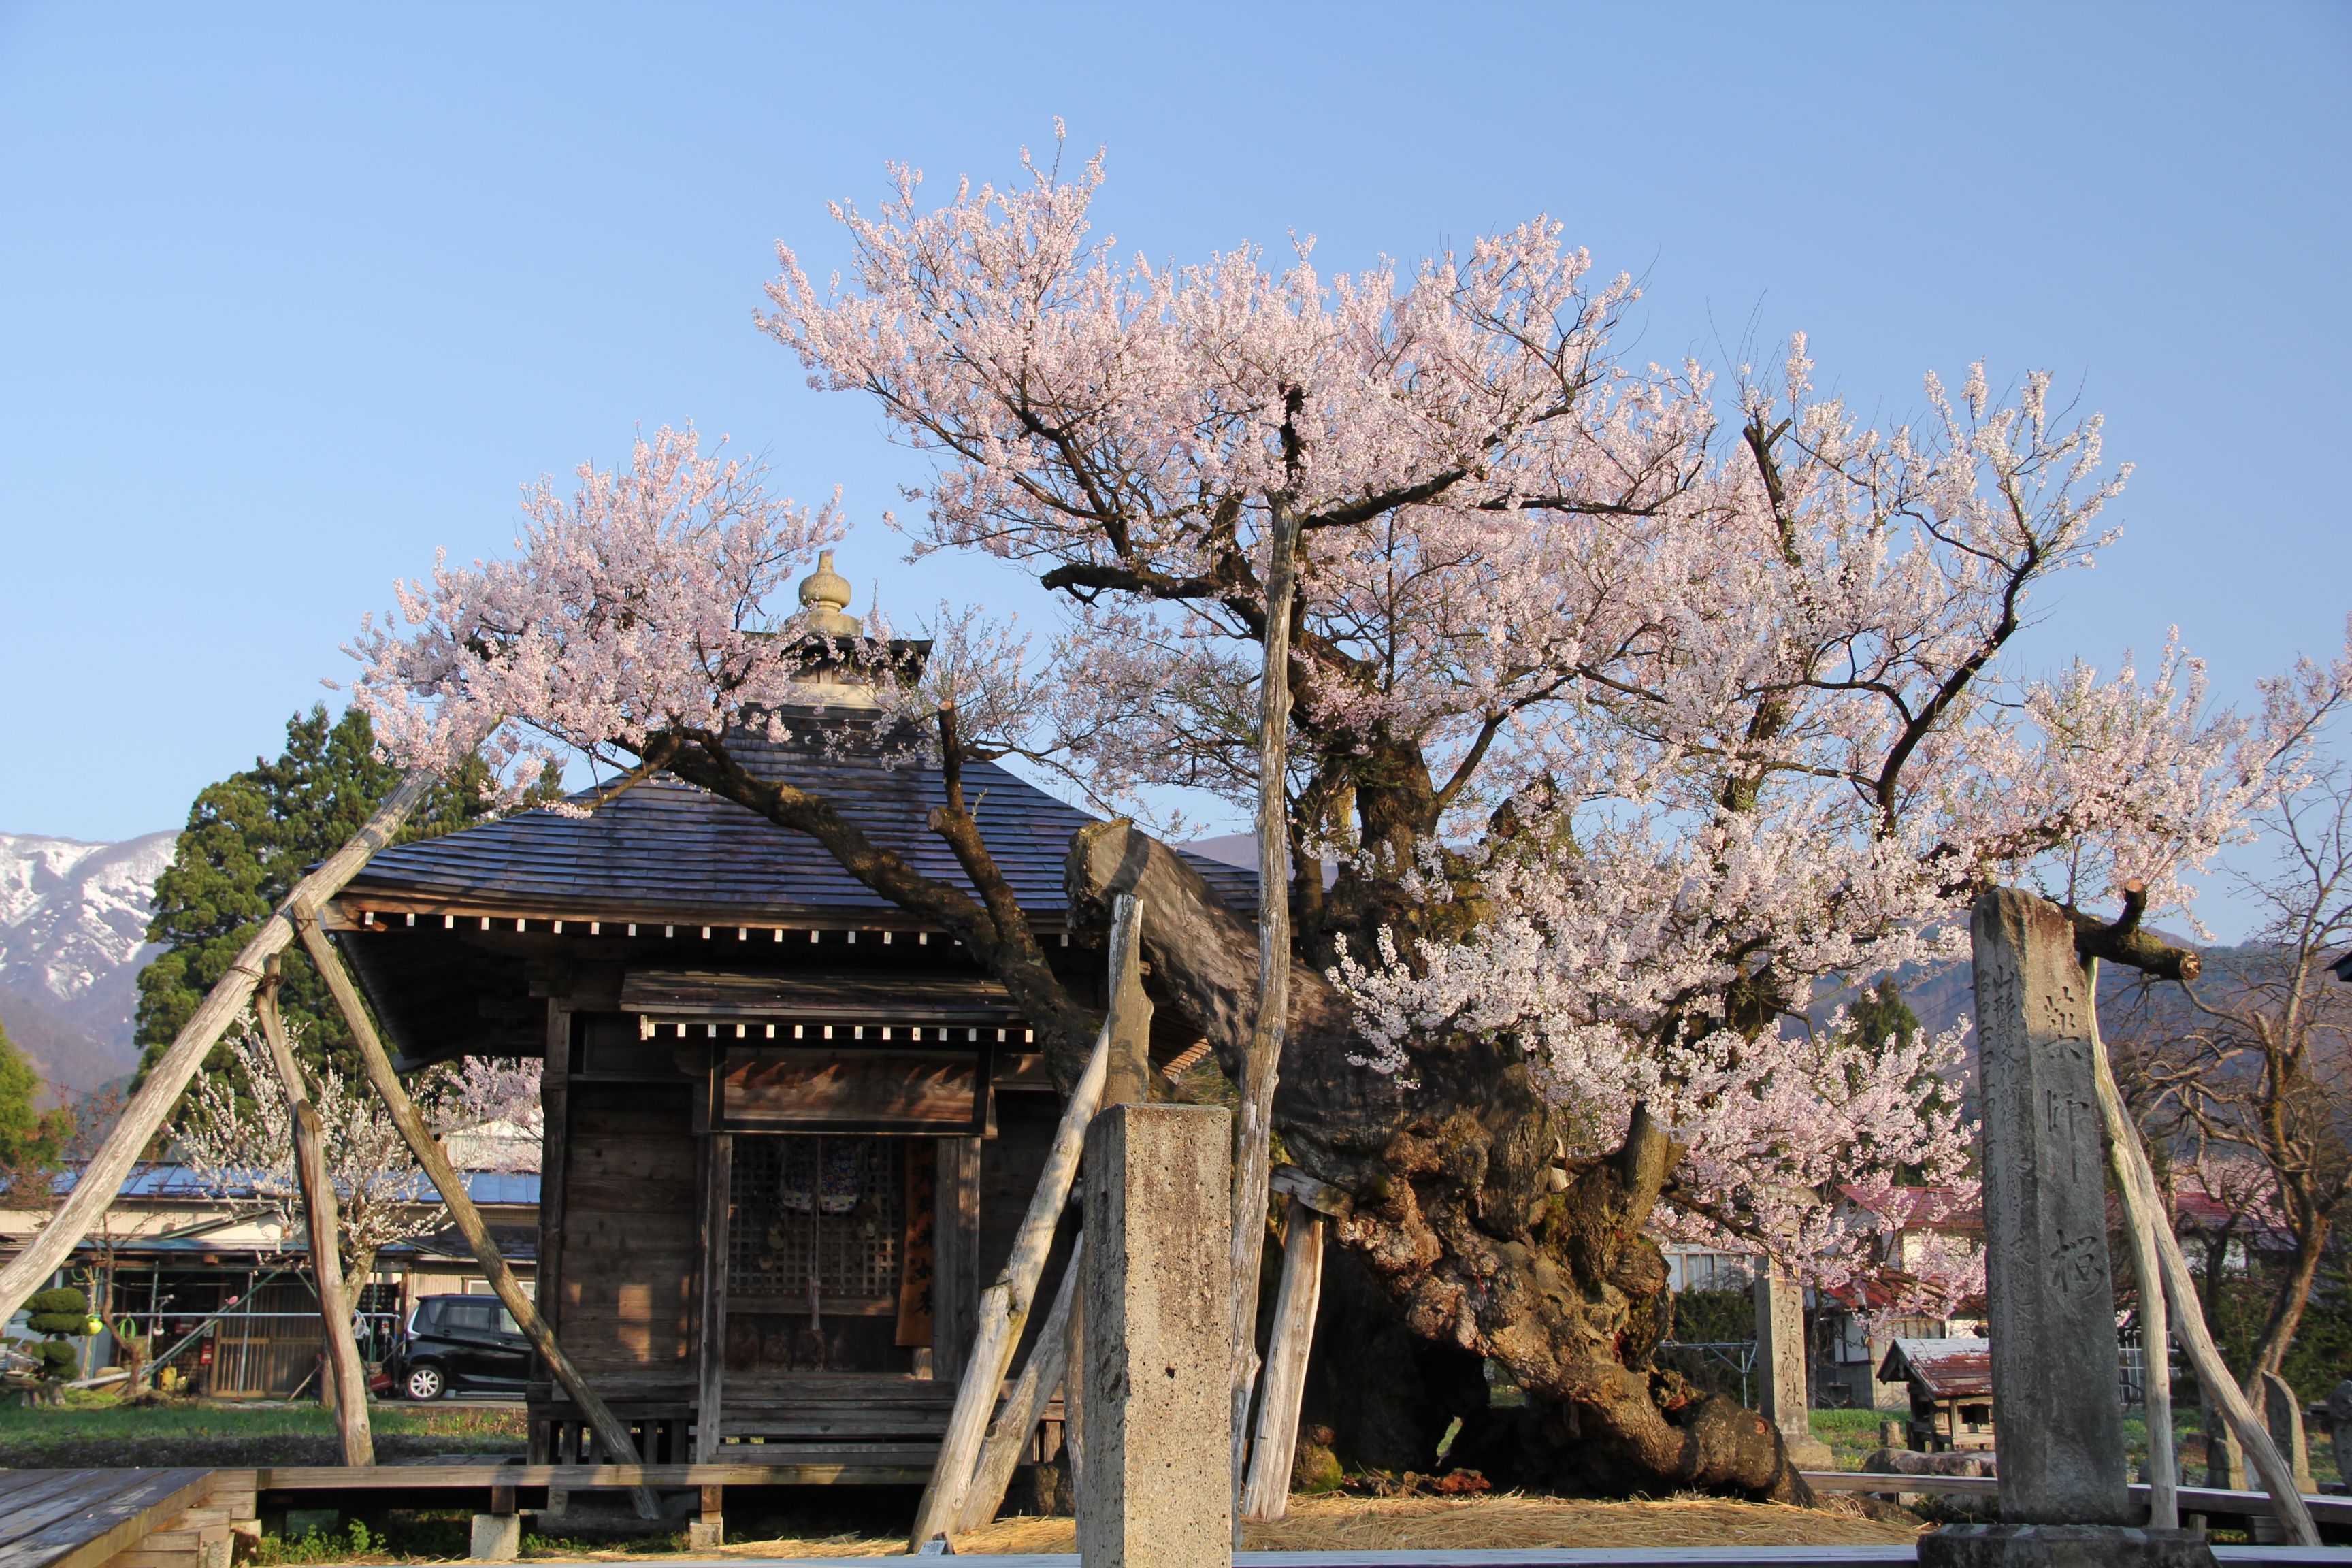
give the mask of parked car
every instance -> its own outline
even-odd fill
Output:
[[[432,1401],[450,1392],[520,1393],[529,1379],[532,1354],[530,1344],[501,1301],[488,1295],[441,1295],[420,1298],[404,1328],[392,1370],[394,1385],[411,1400]]]

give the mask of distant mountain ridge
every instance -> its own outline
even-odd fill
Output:
[[[0,834],[0,1022],[53,1089],[82,1093],[131,1072],[139,1058],[132,1035],[137,999],[136,973],[156,951],[144,941],[157,878],[169,864],[178,834],[168,829],[114,844],[95,844],[40,836]]]

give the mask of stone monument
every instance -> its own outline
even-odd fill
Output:
[[[2201,1417],[2206,1441],[2207,1462],[2205,1485],[2211,1489],[2243,1490],[2249,1488],[2249,1475],[2243,1447],[2238,1434],[2217,1405],[2209,1398],[2202,1406]]]
[[[1088,1129],[1085,1152],[1087,1244],[1084,1255],[1086,1479],[1078,1499],[1078,1542],[1084,1568],[1230,1568],[1233,1542],[1230,1345],[1231,1115],[1221,1107],[1127,1103],[1104,1109]]]
[[[1801,1284],[1768,1259],[1761,1262],[1753,1288],[1762,1415],[1780,1431],[1790,1463],[1799,1468],[1826,1469],[1835,1467],[1831,1448],[1812,1436],[1810,1426],[1809,1359],[1804,1333]]]
[[[2250,1394],[2254,1394],[2271,1437],[2290,1466],[2297,1490],[2307,1495],[2316,1493],[2316,1483],[2312,1473],[2302,1405],[2293,1387],[2275,1373],[2263,1373]],[[2273,1514],[2258,1514],[2252,1521],[2252,1533],[2257,1544],[2277,1544],[2290,1539],[2283,1523]]]
[[[2327,1428],[2339,1475],[2352,1480],[2352,1380],[2344,1380],[2331,1392],[2326,1404]]]
[[[2263,1373],[2260,1381],[2266,1425],[2273,1438],[2291,1465],[2297,1490],[2307,1495],[2315,1494],[2317,1489],[2312,1470],[2302,1403],[2292,1385],[2275,1373]]]
[[[2189,1532],[2132,1528],[2139,1513],[2127,1490],[2118,1384],[2120,1360],[2106,1239],[2103,1148],[2089,1026],[2094,998],[2074,951],[2073,923],[2056,905],[2014,889],[1998,889],[1977,900],[1971,914],[1983,1133],[1983,1203],[1993,1390],[2000,1426],[1998,1478],[2001,1525],[1947,1528],[1920,1539],[1922,1568],[2007,1568],[2069,1564],[2210,1564],[2210,1549]]]

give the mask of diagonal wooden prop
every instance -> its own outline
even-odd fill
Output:
[[[497,1295],[588,1419],[604,1453],[624,1465],[641,1462],[630,1434],[592,1389],[554,1337],[503,1257],[464,1183],[403,1087],[341,955],[307,908],[298,911],[297,923],[302,942],[348,1025],[370,1079],[417,1160],[445,1202]],[[649,1489],[635,1488],[636,1510],[644,1519],[658,1518],[658,1509]]]
[[[324,1129],[286,1034],[276,1000],[280,978],[278,955],[272,955],[266,965],[266,979],[256,998],[256,1009],[267,1047],[288,1101],[299,1186],[303,1205],[315,1288],[318,1295],[344,1465],[366,1467],[375,1464],[369,1415],[366,1373],[352,1333],[352,1303],[341,1266],[339,1204],[326,1163]]]
[[[2096,968],[2086,964],[2094,1022],[2092,1058],[2102,1118],[2118,1173],[2125,1178],[2118,1184],[2126,1222],[2138,1236],[2153,1239],[2174,1327],[2200,1384],[2220,1405],[2262,1479],[2294,1544],[2315,1547],[2321,1544],[2315,1524],[2294,1482],[2293,1469],[2230,1373],[2207,1328],[2183,1253],[2168,1222],[2137,1127],[2125,1112],[2104,1043],[2095,1033]],[[2161,1344],[2148,1347],[2151,1357],[2163,1353]]]
[[[262,925],[182,1029],[130,1102],[107,1142],[84,1168],[58,1213],[0,1273],[0,1321],[5,1321],[60,1267],[116,1199],[121,1183],[171,1111],[212,1047],[243,1012],[262,978],[265,961],[286,949],[296,934],[290,910],[314,908],[341,889],[393,837],[433,785],[436,775],[425,769],[410,772],[349,842],[302,880]]]
[[[973,1531],[993,1521],[1004,1500],[1022,1451],[1045,1414],[1057,1385],[1079,1379],[1080,1370],[1071,1358],[1069,1327],[1083,1263],[1084,1232],[1077,1236],[1048,1318],[1005,1402],[1003,1410],[990,1429],[973,1479],[954,1527],[957,1532]]]
[[[982,1293],[975,1338],[930,1480],[920,1500],[908,1550],[918,1552],[958,1525],[980,1461],[982,1447],[1035,1296],[1036,1289],[1076,1173],[1087,1130],[1100,1101],[1108,1070],[1113,1028],[1108,1018],[1079,1080],[1073,1090],[1003,1275]],[[1115,901],[1110,943],[1115,975],[1121,953],[1132,954],[1138,945],[1141,901],[1124,894]]]

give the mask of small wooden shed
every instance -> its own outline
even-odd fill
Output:
[[[1976,1338],[1931,1339],[1898,1337],[1892,1342],[1877,1375],[1882,1382],[1907,1384],[1911,1411],[1907,1429],[1911,1447],[1930,1452],[1961,1449],[1990,1449],[1996,1446],[1989,1339]]]
[[[925,926],[854,879],[813,839],[664,774],[577,818],[539,810],[379,854],[343,892],[331,918],[394,1047],[415,1065],[471,1055],[543,1058],[546,1119],[537,1300],[568,1352],[656,1463],[744,1453],[738,1446],[936,1439],[973,1331],[980,1285],[1000,1271],[1043,1164],[1061,1106],[1029,1027],[1002,988],[943,931]],[[945,795],[940,772],[895,761],[904,744],[850,689],[830,685],[822,710],[785,710],[793,738],[733,737],[733,753],[754,772],[821,792],[867,834],[932,877],[967,885],[950,850],[925,825]],[[1099,998],[1102,957],[1069,931],[1063,870],[1072,833],[1093,818],[997,766],[963,770],[983,837],[1057,967],[1078,994]],[[542,1374],[528,1395],[533,1460],[588,1457],[583,1413]],[[1198,857],[1192,863],[1237,910],[1255,905],[1251,874]],[[1171,1059],[1199,1037],[1172,1006],[1155,1017],[1154,1058]],[[1040,1289],[1049,1300],[1062,1264],[1056,1255]]]

